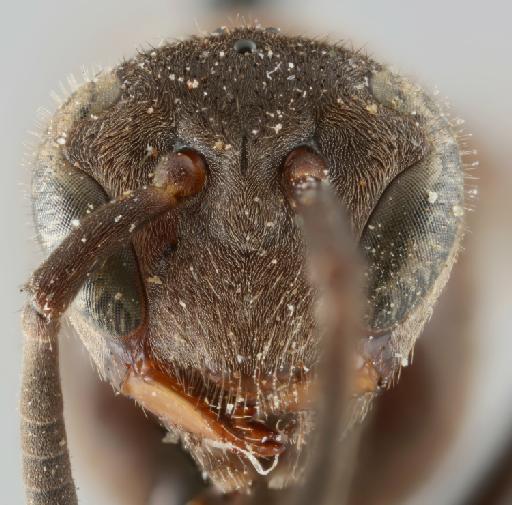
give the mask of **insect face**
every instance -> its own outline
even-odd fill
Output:
[[[176,432],[204,472],[224,491],[247,489],[257,474],[265,475],[270,486],[280,487],[301,479],[303,450],[315,417],[311,408],[322,324],[314,319],[318,294],[308,279],[303,235],[296,218],[295,188],[314,182],[331,185],[340,204],[346,208],[352,235],[367,263],[367,308],[358,346],[352,419],[360,419],[373,395],[404,364],[453,263],[459,239],[462,180],[457,146],[449,124],[422,91],[364,56],[341,47],[256,29],[241,29],[193,39],[142,53],[77,91],[52,121],[34,171],[34,214],[40,238],[48,253],[111,199],[144,198],[144,187],[169,188],[172,198],[187,197],[179,207],[157,212],[149,203],[132,202],[146,214],[146,222],[126,222],[126,238],[87,273],[69,315],[102,375],[159,417],[168,429]],[[120,213],[113,218],[122,225],[129,215]]]

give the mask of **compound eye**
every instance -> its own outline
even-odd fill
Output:
[[[313,184],[323,181],[328,178],[328,171],[326,161],[322,156],[305,146],[300,146],[289,153],[283,165],[283,183],[286,193],[293,199],[294,194],[301,190],[306,188]]]
[[[174,152],[164,157],[159,163],[155,171],[154,182],[156,186],[164,186],[168,184],[172,185],[174,184],[182,187],[181,196],[190,196],[198,193],[204,188],[207,178],[207,164],[203,157],[197,152],[191,149],[185,149],[178,152]]]

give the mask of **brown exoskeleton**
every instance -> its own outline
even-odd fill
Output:
[[[57,359],[57,333],[62,315],[69,317],[105,380],[150,411],[177,437],[220,493],[248,492],[254,487],[280,489],[307,482],[301,503],[311,503],[307,489],[315,489],[316,503],[331,503],[335,494],[317,494],[327,467],[341,451],[334,438],[349,439],[351,426],[362,420],[375,394],[393,382],[402,366],[407,365],[416,340],[453,266],[462,234],[463,176],[456,135],[444,113],[420,88],[359,53],[341,47],[297,37],[286,37],[271,29],[228,29],[148,51],[81,86],[52,118],[34,165],[32,195],[37,234],[48,256],[26,286],[30,299],[24,311],[25,363],[21,410],[25,479],[29,504],[76,503],[65,436]],[[314,426],[318,431],[316,465],[305,465]],[[362,284],[366,303],[358,304]],[[361,262],[355,256],[351,244],[357,245]],[[357,276],[362,262],[365,276]]]

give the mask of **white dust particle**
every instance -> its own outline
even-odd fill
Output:
[[[224,149],[224,145],[225,145],[223,141],[221,140],[217,140],[214,145],[213,148],[214,150],[221,151]]]
[[[117,216],[116,216],[114,220],[115,223],[117,223],[122,219],[122,215],[121,214]]]
[[[186,307],[186,303],[181,300],[179,300],[179,304],[184,310]]]
[[[117,292],[114,297],[115,300],[118,301],[122,299],[123,298],[123,294],[121,292]]]
[[[148,283],[159,285],[163,284],[162,283],[161,279],[157,276],[151,276],[153,277],[149,277],[146,279]]]
[[[176,433],[172,431],[168,431],[162,440],[163,443],[170,444],[177,444],[179,441],[179,435]]]
[[[187,86],[189,90],[192,89],[197,89],[199,85],[199,81],[196,79],[192,79],[194,80],[188,80],[187,82]]]
[[[454,216],[459,217],[463,215],[464,214],[464,210],[461,206],[457,205],[453,205],[452,209]]]
[[[279,70],[281,66],[281,62],[279,62],[274,69],[270,71],[266,71],[266,77],[268,80],[272,80],[272,74]]]
[[[153,114],[154,110],[154,108],[153,107],[149,107],[147,110],[148,115],[149,114]]]
[[[395,358],[399,359],[400,363],[400,364],[402,367],[406,367],[409,365],[409,361],[407,357],[405,357],[400,353],[395,353],[394,356]]]
[[[371,114],[377,114],[378,110],[378,108],[377,104],[373,103],[372,104],[368,104],[366,107],[366,110]]]
[[[57,138],[57,143],[60,145],[64,145],[66,144],[66,140],[65,137],[61,137]]]
[[[236,358],[237,361],[240,365],[245,359],[245,357],[239,354],[238,354]]]
[[[219,53],[219,57],[222,58],[225,56],[225,52],[224,51],[220,51]]]
[[[86,243],[87,242],[87,238],[86,237],[82,237],[81,240],[82,243]]]
[[[176,77],[176,76],[173,72],[169,77],[171,81],[175,81]]]
[[[136,226],[134,223],[132,223],[129,228],[129,233],[132,233],[134,230]]]
[[[428,194],[428,202],[432,204],[433,204],[437,201],[438,197],[438,193],[433,191],[429,191]]]
[[[76,219],[72,219],[71,221],[71,225],[76,228],[78,228],[80,225],[80,220]]]
[[[282,128],[283,127],[281,123],[279,123],[275,126],[270,128],[274,129],[275,133],[278,134],[279,134],[279,133]]]
[[[277,260],[276,259],[272,259],[271,262],[273,264],[277,264]]]
[[[289,62],[288,65],[289,68],[292,69],[293,69],[295,65],[294,64],[293,62]]]

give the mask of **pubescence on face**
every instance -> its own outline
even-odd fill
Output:
[[[176,152],[206,168],[204,189],[181,206],[134,233],[130,244],[93,275],[69,315],[103,376],[151,410],[174,431],[221,490],[246,489],[257,473],[266,475],[270,485],[278,488],[301,477],[304,442],[315,421],[309,403],[314,390],[315,369],[321,350],[318,345],[321,323],[315,320],[315,293],[308,278],[303,239],[286,189],[287,161],[296,154],[306,160],[297,173],[315,177],[315,159],[347,211],[353,236],[368,264],[368,309],[361,333],[360,357],[354,360],[361,376],[354,403],[356,420],[379,385],[387,382],[405,360],[452,265],[460,234],[460,216],[452,209],[462,205],[462,181],[456,141],[447,123],[421,91],[358,52],[329,44],[258,29],[226,30],[149,50],[115,68],[103,88],[70,98],[72,121],[55,120],[48,131],[55,154],[48,156],[44,147],[35,171],[34,206],[41,241],[50,250],[57,234],[45,220],[59,221],[61,228],[73,226],[73,215],[93,212],[97,206],[128,191],[158,182],[158,175]],[[41,187],[53,184],[60,172],[59,206],[65,217],[51,213]],[[68,169],[60,171],[48,167],[60,156]],[[253,41],[248,50],[240,50],[241,39]],[[96,98],[105,106],[92,107]]]

